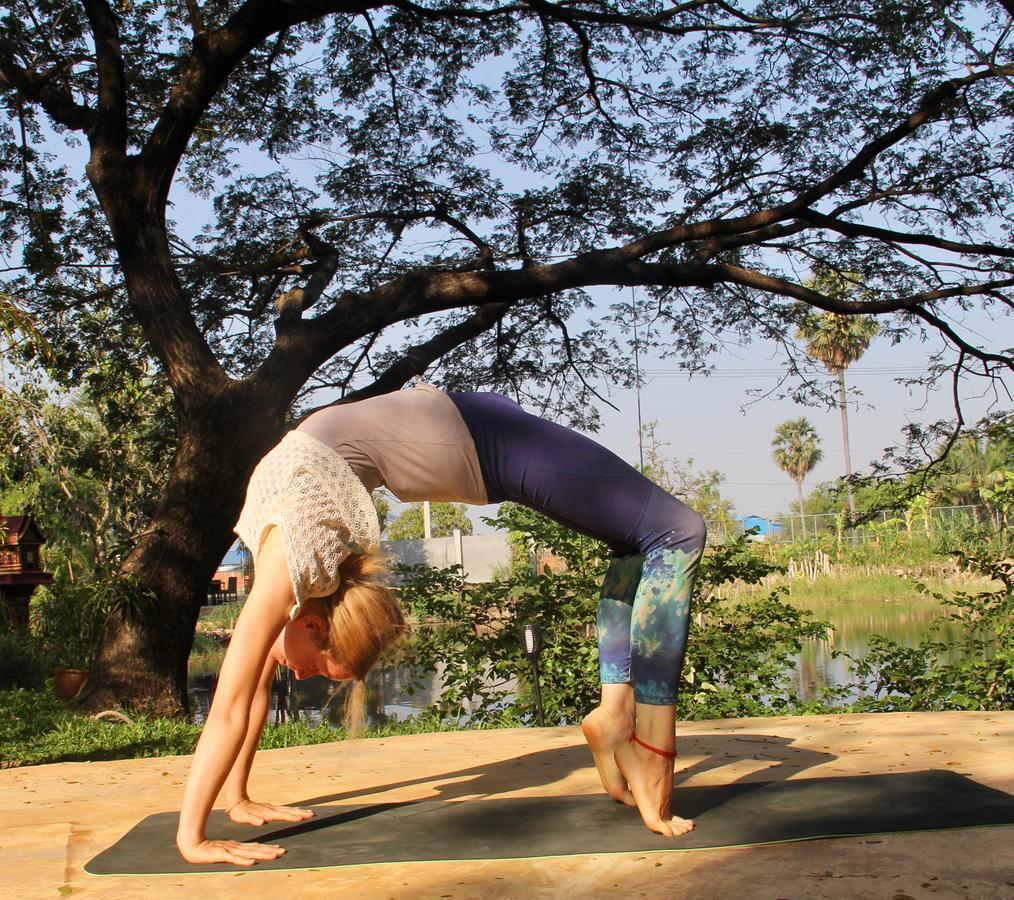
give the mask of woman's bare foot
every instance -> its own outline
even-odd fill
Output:
[[[631,806],[636,806],[635,799],[628,788],[627,783],[616,764],[615,751],[628,740],[632,727],[632,717],[617,710],[603,706],[599,706],[585,717],[582,723],[583,734],[592,752],[601,782],[609,796],[618,802]]]
[[[677,836],[687,833],[694,828],[694,821],[671,815],[670,806],[673,783],[673,761],[628,741],[621,742],[615,753],[617,767],[627,784],[645,824],[650,830],[665,836]]]

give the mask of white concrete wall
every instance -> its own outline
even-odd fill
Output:
[[[510,561],[510,549],[506,532],[482,535],[463,535],[456,529],[453,536],[445,537],[382,542],[382,552],[393,562],[405,564],[424,564],[434,568],[445,568],[458,564],[462,565],[467,583],[477,583],[491,580],[495,571],[499,569],[506,569]]]

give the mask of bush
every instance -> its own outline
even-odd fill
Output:
[[[121,611],[128,617],[139,618],[149,615],[154,608],[155,594],[131,576],[118,576],[86,582],[70,580],[62,573],[53,584],[40,587],[31,600],[31,628],[33,635],[53,665],[71,668],[88,668],[95,657],[104,622],[113,611]]]
[[[48,661],[36,642],[30,636],[13,633],[0,633],[0,690],[8,690],[16,688],[41,689],[47,676],[49,667]]]
[[[50,585],[40,587],[32,597],[30,609],[32,635],[53,665],[71,668],[87,668],[93,659],[104,617],[96,609],[92,601],[93,593],[90,585],[69,581],[64,577]]]
[[[801,703],[791,688],[789,677],[804,640],[827,637],[828,624],[812,620],[812,614],[786,603],[784,588],[740,603],[719,596],[715,589],[733,580],[752,585],[779,568],[752,552],[750,535],[743,535],[724,545],[717,546],[703,558],[694,601],[695,622],[691,630],[676,716],[683,719],[702,719],[789,714],[800,711]]]
[[[952,608],[937,619],[928,637],[915,647],[908,648],[880,636],[874,638],[867,656],[854,662],[857,675],[867,695],[854,705],[854,711],[937,710],[1014,710],[1014,564],[1006,560],[962,556],[962,563],[1001,584],[999,588],[970,594],[960,592],[948,599],[921,586],[922,590]],[[945,622],[958,625],[958,637],[949,643],[937,639],[936,634]]]
[[[505,503],[490,524],[511,530],[521,550],[546,549],[567,563],[562,571],[533,572],[525,552],[510,571],[486,584],[464,584],[457,570],[401,569],[403,601],[419,623],[412,644],[405,650],[406,662],[426,672],[439,671],[445,687],[434,709],[439,715],[484,724],[502,721],[531,721],[535,714],[530,663],[521,651],[518,633],[523,624],[538,623],[545,643],[540,659],[543,702],[547,724],[576,723],[598,703],[600,693],[595,628],[599,590],[608,562],[601,544],[554,523],[525,508]],[[825,635],[827,627],[786,603],[778,592],[750,602],[734,603],[719,598],[712,588],[735,578],[753,584],[777,568],[750,550],[750,535],[741,536],[727,545],[710,550],[703,561],[695,593],[694,617],[677,714],[688,719],[790,712],[800,705],[788,685],[794,657],[806,639]]]

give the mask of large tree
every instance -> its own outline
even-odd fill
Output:
[[[431,523],[431,537],[450,537],[456,529],[469,536],[473,530],[473,525],[467,513],[467,506],[459,503],[431,503],[430,507]],[[388,540],[420,539],[425,536],[424,512],[422,503],[413,503],[389,525],[386,536]]]
[[[252,465],[282,434],[294,405],[311,406],[318,387],[349,397],[385,392],[430,369],[447,387],[491,385],[593,426],[593,379],[631,377],[610,325],[609,287],[640,286],[637,321],[650,322],[655,351],[699,367],[722,341],[787,336],[795,300],[825,311],[882,315],[893,338],[937,330],[954,354],[948,365],[957,379],[971,363],[987,374],[1012,366],[1009,348],[955,324],[954,308],[1010,313],[1012,59],[1007,45],[1011,3],[784,0],[701,0],[671,4],[654,0],[392,0],[178,0],[112,4],[107,0],[15,0],[4,5],[0,27],[0,239],[7,255],[6,288],[32,314],[54,349],[49,375],[71,383],[93,375],[105,354],[143,372],[150,356],[173,396],[177,443],[155,514],[126,559],[125,569],[156,589],[161,602],[149,620],[112,619],[92,680],[100,698],[171,712],[182,708],[187,655],[204,585],[227,546]],[[827,296],[801,282],[819,265],[857,273],[870,292],[861,299]]]

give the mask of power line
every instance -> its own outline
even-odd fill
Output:
[[[646,376],[654,378],[682,378],[689,379],[695,376],[699,378],[754,378],[786,375],[786,371],[782,368],[733,369],[723,370],[714,370],[707,373],[688,371],[676,368],[651,369],[646,368],[639,370]],[[849,376],[875,377],[916,375],[925,373],[925,369],[916,367],[869,367],[865,368],[848,368]]]

